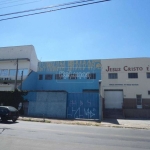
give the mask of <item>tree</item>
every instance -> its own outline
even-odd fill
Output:
[[[24,100],[24,96],[27,95],[27,92],[15,90],[16,91],[0,91],[0,105],[3,104],[5,106],[12,106],[18,109],[19,103],[22,103],[28,100]],[[23,110],[24,109],[20,110],[23,111]]]

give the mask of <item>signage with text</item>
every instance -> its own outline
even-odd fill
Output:
[[[122,68],[117,68],[108,66],[106,70],[108,72],[113,72],[126,71],[142,71],[145,69],[142,67],[133,67],[125,66]],[[147,68],[146,66],[146,71],[150,71],[150,67],[149,64]]]

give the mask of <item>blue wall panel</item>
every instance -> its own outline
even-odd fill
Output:
[[[37,84],[36,89],[39,90],[64,90],[68,92],[82,92],[84,88],[85,89],[99,89],[99,82],[97,81],[101,80],[101,61],[99,60],[77,60],[73,61],[61,61],[43,62],[39,62],[38,67],[38,75],[43,75],[43,79],[41,80],[37,80]],[[96,73],[96,78],[94,79],[87,79],[86,74],[88,74],[89,73]],[[60,74],[62,73],[64,78],[61,80],[56,80],[55,78],[55,74]],[[52,74],[53,76],[52,80],[45,80],[45,75],[47,74]],[[78,75],[77,79],[69,79],[68,76],[70,74],[76,74]]]
[[[26,91],[31,90],[36,90],[38,79],[38,73],[36,72],[31,72],[25,80],[23,81],[22,86],[22,90],[28,90]]]
[[[67,118],[70,119],[80,118],[83,119],[99,119],[99,94],[97,93],[70,93],[68,94],[67,105]]]
[[[29,101],[36,101],[37,99],[37,92],[28,92],[28,93],[25,97],[24,95],[24,99],[28,100]]]

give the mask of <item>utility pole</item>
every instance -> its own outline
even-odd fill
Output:
[[[16,70],[15,83],[14,90],[18,89],[17,88],[17,82],[18,70],[18,60],[17,58],[16,63],[17,63]]]

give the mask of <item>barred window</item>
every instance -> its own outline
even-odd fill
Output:
[[[63,74],[55,74],[55,79],[59,80],[63,79]]]
[[[91,74],[87,74],[87,79],[96,79],[96,73],[89,73]]]
[[[43,75],[41,73],[39,76],[39,80],[43,80]]]
[[[138,73],[128,73],[128,78],[138,78]]]
[[[69,79],[77,79],[77,74],[69,74]]]
[[[116,73],[109,73],[108,76],[109,79],[117,79],[118,78],[118,74]]]
[[[53,75],[51,74],[46,74],[45,76],[45,80],[52,80]]]

